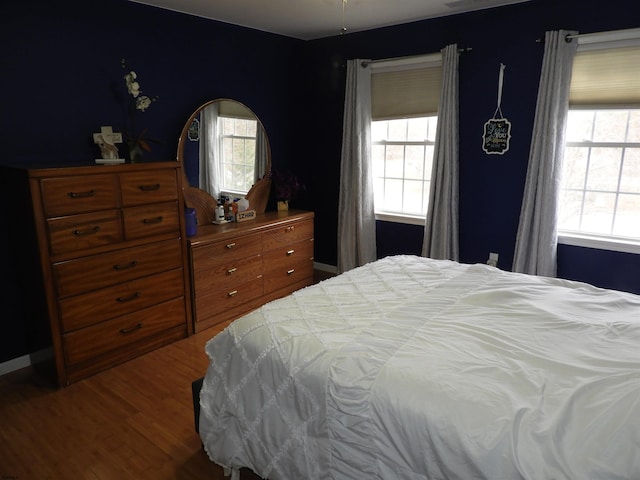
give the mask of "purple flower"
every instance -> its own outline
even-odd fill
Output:
[[[271,176],[275,197],[277,201],[288,201],[296,197],[299,192],[304,189],[304,185],[300,183],[297,177],[288,170],[284,172],[277,171],[271,172]]]

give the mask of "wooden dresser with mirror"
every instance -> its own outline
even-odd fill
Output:
[[[63,386],[186,336],[192,331],[187,247],[185,242],[181,165],[174,161],[109,166],[47,167],[1,167],[3,194],[10,198],[11,244],[16,256],[23,259],[15,273],[22,285],[26,315],[48,317],[59,385]]]
[[[271,154],[268,139],[264,127],[256,115],[242,103],[228,99],[218,99],[206,103],[197,109],[186,122],[178,143],[178,159],[183,165],[185,176],[184,185],[185,205],[196,210],[198,222],[197,233],[188,239],[191,266],[194,325],[195,332],[238,317],[273,299],[284,296],[313,283],[314,241],[314,212],[292,210],[283,212],[273,211],[265,212],[270,188]],[[212,224],[217,197],[230,190],[234,196],[246,193],[250,209],[255,209],[257,214],[255,219],[218,225]],[[242,146],[241,151],[249,153],[250,158],[228,160],[215,157],[231,151],[230,144]],[[253,169],[242,170],[242,178],[238,178],[239,165],[249,165],[253,159]]]

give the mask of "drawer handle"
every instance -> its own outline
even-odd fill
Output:
[[[295,271],[295,269],[290,269],[292,270],[288,270],[287,273],[288,276],[292,275]]]
[[[78,236],[86,235],[90,234],[94,234],[100,231],[100,226],[96,226],[91,229],[87,230],[79,230],[77,229],[73,230],[73,235]]]
[[[293,249],[289,250],[286,253],[287,256],[293,255],[295,252],[295,250]]]
[[[230,292],[226,295],[229,297],[231,297],[235,296],[238,292],[239,291],[235,290]]]
[[[286,229],[286,231],[291,231],[295,229],[295,226],[288,226]]]
[[[131,333],[142,328],[143,324],[143,322],[141,322],[130,328],[124,328],[120,330],[120,333],[124,335],[130,334]]]
[[[154,224],[161,223],[163,219],[163,216],[159,216],[154,218],[148,219],[147,218],[143,219],[143,223],[146,224]]]
[[[227,270],[227,274],[231,275],[232,274],[236,272],[237,270],[237,268],[232,268]]]
[[[67,195],[71,198],[85,198],[94,196],[96,192],[94,188],[92,190],[85,192],[68,192]]]
[[[159,190],[160,186],[160,184],[154,184],[150,185],[140,185],[138,188],[142,191],[152,191]]]
[[[236,245],[235,241],[234,243],[227,244],[226,247],[227,249],[231,249],[235,247]]]
[[[116,301],[121,303],[133,300],[140,297],[141,295],[141,293],[137,291],[128,297],[120,297],[116,298]]]
[[[135,267],[137,264],[137,260],[136,262],[135,260],[131,262],[123,265],[117,264],[113,266],[113,269],[117,271],[123,270]]]

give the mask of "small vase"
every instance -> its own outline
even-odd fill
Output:
[[[138,143],[134,143],[129,145],[129,152],[130,162],[133,163],[138,163],[142,162],[143,153],[143,149],[141,147]]]
[[[288,211],[289,207],[288,201],[286,200],[284,201],[278,201],[277,204],[277,210],[280,211]]]

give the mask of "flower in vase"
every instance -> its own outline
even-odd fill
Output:
[[[278,171],[273,171],[271,176],[275,199],[280,202],[288,202],[296,197],[299,192],[304,189],[304,185],[300,182],[296,176],[289,171],[282,172]]]
[[[125,135],[127,144],[129,148],[130,156],[132,161],[138,160],[142,155],[144,151],[151,152],[151,147],[150,143],[158,143],[158,141],[147,137],[148,130],[144,128],[139,133],[136,129],[136,118],[137,112],[144,112],[150,107],[153,102],[157,101],[158,97],[150,97],[146,95],[142,95],[142,91],[138,79],[137,73],[133,70],[128,69],[125,59],[122,59],[121,64],[123,69],[130,70],[123,76],[129,97],[128,108],[128,124],[125,128]]]

